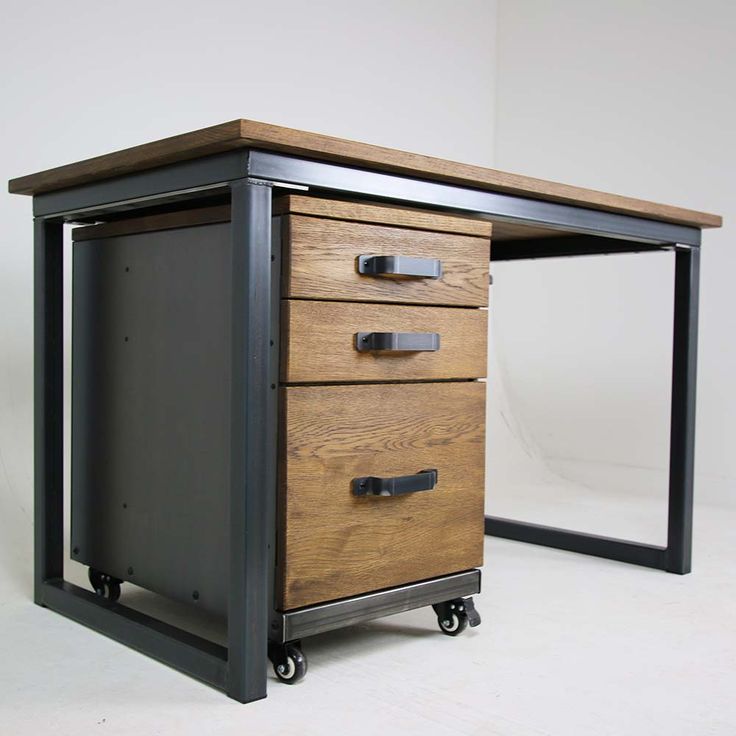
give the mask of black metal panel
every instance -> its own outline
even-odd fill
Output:
[[[480,570],[471,570],[447,576],[413,583],[385,590],[282,613],[276,613],[272,621],[272,637],[281,642],[291,641],[335,629],[465,596],[480,593]]]
[[[229,587],[227,575],[230,441],[230,335],[231,246],[229,225],[225,223],[78,242],[74,246],[72,413],[72,553],[75,560],[148,589],[225,615]]]
[[[555,548],[664,570],[666,566],[666,548],[563,529],[489,516],[485,516],[485,534],[503,538]]]
[[[111,603],[90,592],[66,582],[57,580],[44,583],[41,592],[44,605],[105,635],[153,658],[220,689],[225,689],[227,669],[227,650],[222,647],[122,605]]]
[[[60,578],[63,574],[63,235],[62,225],[36,220],[34,224],[34,596],[37,603],[42,603],[41,587],[48,578]]]
[[[433,207],[489,215],[497,220],[546,226],[550,228],[611,237],[621,237],[652,243],[682,243],[692,245],[700,245],[700,229],[626,215],[434,182],[297,158],[265,151],[250,151],[249,176],[275,181],[289,182],[346,194],[368,196]]]
[[[699,266],[700,254],[698,249],[678,249],[676,254],[673,347],[671,417],[667,570],[681,574],[689,573],[691,569],[695,424],[697,355],[699,278]]]
[[[243,703],[266,696],[266,677],[268,626],[271,609],[271,580],[273,527],[275,518],[277,425],[276,410],[277,383],[272,378],[272,365],[278,359],[274,328],[272,289],[272,187],[244,182],[232,184],[231,259],[232,293],[232,346],[230,516],[229,530],[230,546],[228,629],[228,694]]]
[[[226,190],[226,182],[246,176],[248,151],[238,150],[169,165],[35,196],[33,200],[34,216],[59,217],[84,214],[89,216],[113,209],[125,208],[130,209],[159,203],[172,196],[183,197],[196,194],[221,183]]]
[[[525,239],[515,239],[503,241],[493,241],[491,251],[491,261],[501,261],[588,255],[601,255],[642,252],[654,252],[672,249],[670,245],[655,245],[622,239],[583,235]]]

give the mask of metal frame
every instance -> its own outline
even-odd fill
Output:
[[[556,243],[514,243],[512,258],[623,252],[642,249],[669,249],[679,243],[676,259],[669,523],[667,549],[487,517],[485,532],[683,573],[690,570],[691,547],[698,284],[700,230],[692,227],[319,162],[262,151],[235,151],[34,196],[34,239],[35,553],[34,593],[35,601],[216,687],[243,703],[265,697],[268,629],[271,617],[275,522],[276,409],[278,378],[278,283],[272,267],[271,188],[282,183],[311,187],[323,192],[392,201],[577,232],[584,238],[558,238]],[[109,602],[63,580],[63,373],[62,274],[63,223],[119,216],[120,212],[229,193],[232,205],[233,273],[232,442],[230,551],[230,590],[228,648],[220,647],[116,603]],[[377,602],[377,616],[393,611],[390,590],[363,599],[329,604],[343,622],[369,601]],[[312,631],[326,609],[319,607],[284,615],[282,633]],[[421,605],[416,595],[401,605]]]
[[[296,640],[335,629],[353,625],[370,620],[479,593],[481,588],[481,571],[476,569],[447,576],[390,588],[386,590],[316,605],[283,613],[275,611],[272,617],[271,634],[276,640],[282,643]]]
[[[253,151],[249,160],[249,172],[258,177],[307,185],[320,190],[358,195],[489,216],[495,220],[538,225],[579,233],[575,236],[515,241],[492,248],[492,260],[611,254],[645,251],[676,251],[668,520],[668,546],[662,547],[489,516],[485,519],[485,534],[583,553],[684,574],[691,571],[694,445],[700,229],[613,213],[430,182],[395,175],[362,170],[262,151]]]
[[[675,247],[675,272],[669,476],[667,546],[640,543],[490,516],[485,517],[485,534],[622,561],[685,575],[691,571],[694,457],[699,271],[700,252],[698,247]],[[535,254],[539,253],[538,243],[534,242],[531,249]],[[519,249],[525,250],[523,242]]]
[[[272,256],[271,221],[271,185],[248,180],[242,152],[146,172],[34,198],[35,345],[35,601],[218,688],[243,703],[266,697],[267,640],[272,585],[276,454],[277,437],[275,376],[278,372],[278,324],[272,292]],[[231,193],[233,248],[231,486],[228,647],[221,647],[119,604],[110,602],[63,580],[63,223],[91,215],[106,216],[124,210],[199,196],[214,189]]]
[[[536,225],[611,238],[626,238],[644,243],[700,245],[701,231],[696,228],[609,212],[503,194],[332,164],[263,151],[252,151],[249,158],[248,170],[250,176],[275,182],[288,182],[321,190],[372,197],[415,205],[419,204],[440,209],[490,216],[495,220]]]

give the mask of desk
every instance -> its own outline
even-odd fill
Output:
[[[712,215],[244,120],[238,120],[12,180],[9,191],[33,196],[35,293],[35,601],[215,686],[244,703],[266,696],[266,654],[285,682],[299,678],[306,666],[298,641],[309,634],[420,606],[433,605],[443,631],[452,635],[479,621],[468,596],[479,590],[483,533],[644,565],[682,574],[690,571],[700,231],[722,223]],[[643,251],[676,252],[668,540],[662,548],[488,516],[481,522],[483,479],[483,390],[488,260],[501,260]],[[89,565],[94,594],[63,580],[63,226],[75,223],[73,306],[72,558]],[[229,644],[223,648],[116,602],[124,580],[227,614]]]

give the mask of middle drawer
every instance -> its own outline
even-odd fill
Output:
[[[487,361],[487,310],[478,309],[296,300],[285,300],[282,304],[282,341],[281,380],[290,383],[468,379],[485,377]]]

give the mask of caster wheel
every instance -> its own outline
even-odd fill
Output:
[[[121,590],[121,580],[94,569],[90,568],[88,574],[90,583],[93,589],[98,596],[107,598],[109,601],[114,602],[120,598]]]
[[[288,684],[294,684],[300,681],[305,677],[307,670],[307,659],[297,644],[286,644],[274,647],[270,653],[275,675],[282,682]]]
[[[438,617],[438,624],[441,631],[448,636],[456,636],[463,632],[468,627],[468,619],[467,614],[463,611],[453,611],[447,616],[442,616]]]
[[[480,617],[475,608],[472,597],[460,598],[433,605],[433,608],[437,616],[438,624],[441,631],[448,636],[456,636],[463,632],[468,626],[473,627],[478,626],[481,621]]]

